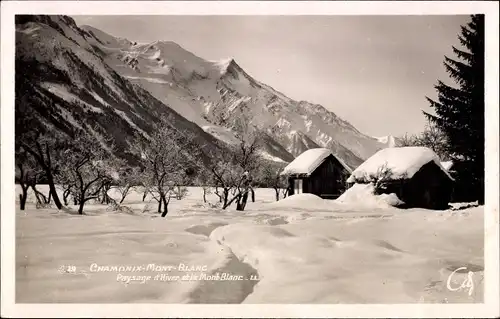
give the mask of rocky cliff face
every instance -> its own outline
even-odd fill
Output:
[[[221,149],[219,141],[195,124],[185,119],[166,104],[153,97],[148,91],[129,81],[116,72],[104,61],[101,49],[94,44],[96,40],[95,35],[77,27],[73,19],[63,16],[16,16],[16,120],[28,116],[33,119],[33,125],[41,127],[49,127],[63,131],[70,131],[74,128],[85,129],[106,147],[111,143],[115,145],[119,156],[131,159],[129,151],[132,139],[138,134],[148,137],[151,132],[152,126],[162,116],[168,116],[173,125],[179,130],[191,133],[202,143],[210,145],[215,149]]]

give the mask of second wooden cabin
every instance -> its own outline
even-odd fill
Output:
[[[288,176],[288,195],[304,193],[311,193],[326,199],[336,199],[346,190],[347,186],[346,181],[351,173],[351,169],[339,158],[333,154],[331,150],[324,148],[315,148],[308,150],[301,154],[285,167],[281,175]]]
[[[447,209],[453,192],[454,184],[454,179],[447,170],[451,168],[451,163],[447,163],[443,166],[435,152],[425,147],[395,147],[380,150],[355,169],[347,181],[350,184],[376,184],[376,195],[393,193],[406,204],[399,206],[408,208],[417,207],[432,209]]]

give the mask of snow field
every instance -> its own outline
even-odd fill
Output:
[[[166,219],[157,216],[155,203],[148,197],[144,203],[140,191],[130,194],[122,205],[131,208],[122,212],[112,211],[105,205],[93,204],[86,206],[84,216],[75,215],[73,206],[60,212],[53,208],[39,209],[34,208],[32,193],[26,211],[16,210],[16,302],[169,303],[346,303],[483,302],[483,206],[454,211],[435,211],[419,209],[400,210],[379,205],[372,206],[327,200],[308,194],[298,194],[275,203],[273,189],[257,189],[255,203],[249,202],[244,212],[212,208],[203,202],[201,188],[189,188],[189,197],[179,201],[172,199]],[[449,291],[445,283],[454,270],[463,266],[474,272],[475,287],[471,295],[464,291]],[[102,266],[176,266],[177,270],[161,271],[153,267],[146,271],[91,271],[93,263]],[[467,273],[454,273],[452,283],[457,287],[467,277]],[[75,272],[60,272],[60,265],[75,266]],[[183,275],[198,276],[198,280],[182,280]],[[216,200],[216,195],[207,195],[212,205]],[[46,194],[47,190],[43,185],[38,188]]]

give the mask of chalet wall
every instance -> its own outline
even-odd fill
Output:
[[[386,188],[379,192],[388,194],[395,193],[398,198],[405,202],[405,207],[419,207],[431,209],[447,209],[450,201],[453,189],[453,183],[439,167],[433,161],[421,167],[422,168],[410,179],[398,181],[393,181],[387,184]]]
[[[333,155],[329,155],[323,162],[309,177],[303,176],[304,177],[296,176],[289,177],[289,195],[294,195],[294,180],[298,178],[303,178],[303,193],[310,193],[325,198],[334,199],[340,196],[346,189],[346,180],[350,174],[347,171]]]

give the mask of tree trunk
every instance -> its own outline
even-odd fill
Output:
[[[25,207],[27,199],[27,193],[28,187],[23,187],[21,184],[22,190],[22,194],[19,194],[20,200],[20,208],[21,210],[25,210]]]
[[[223,192],[223,207],[226,208],[227,206],[228,198],[229,194],[229,190],[228,189],[224,189]]]
[[[148,191],[146,188],[143,194],[142,201],[144,202],[147,195]]]
[[[289,188],[288,187],[284,190],[283,197],[284,198],[286,198],[287,197],[289,192]]]
[[[46,204],[48,203],[47,199],[43,193],[39,192],[36,188],[35,184],[32,184],[31,187],[33,190],[37,199],[37,202],[40,204]]]
[[[252,187],[251,190],[250,188],[251,193],[252,197],[251,195],[252,202],[255,202],[255,193]]]
[[[236,210],[240,211],[241,209],[242,211],[241,206],[241,195],[239,195],[237,196],[236,205]]]
[[[20,210],[25,210],[25,201],[23,195],[24,194],[19,194],[20,204]]]
[[[158,202],[158,213],[161,213],[162,203],[162,198],[161,196]]]
[[[82,195],[81,194],[79,203],[79,207],[78,211],[79,215],[83,215],[83,209],[85,202],[84,195]]]
[[[223,202],[223,198],[219,192],[219,190],[217,186],[215,188],[215,193],[218,197],[219,198],[219,202],[221,203]]]
[[[206,197],[206,190],[207,189],[203,188],[203,199],[205,204],[207,202]]]
[[[47,205],[48,204],[51,202],[52,194],[50,191],[49,194],[47,201]]]
[[[228,201],[226,200],[227,203],[222,207],[222,209],[226,209],[228,207],[236,200],[237,202],[237,207],[238,205],[238,204],[241,198],[242,193],[240,192],[230,200]]]
[[[242,198],[241,210],[243,211],[244,210],[246,206],[249,193],[247,190],[243,195]]]
[[[279,189],[275,187],[275,189],[274,187],[276,197],[276,201],[279,201]]]
[[[236,210],[241,211],[243,211],[245,208],[247,202],[248,196],[248,191],[245,191],[240,197],[237,202],[237,206]]]
[[[63,192],[63,197],[64,205],[67,206],[68,206],[68,197],[70,194],[70,190],[68,189]]]
[[[119,204],[122,204],[127,195],[129,191],[130,187],[126,187],[122,193],[122,196],[120,201]]]
[[[107,185],[102,188],[102,197],[101,204],[104,204],[109,205],[110,201],[110,199],[108,195],[108,192],[110,188]]]
[[[485,201],[484,181],[484,177],[483,177],[479,179],[479,186],[478,184],[479,192],[478,205],[484,205]],[[484,174],[482,172],[478,174]]]
[[[165,217],[168,213],[168,201],[167,203],[166,198],[164,195],[163,200],[163,212],[161,216],[161,217]]]
[[[54,202],[57,208],[60,209],[62,208],[62,205],[57,193],[53,178],[52,173],[50,170],[46,170],[46,174],[49,186],[50,191],[52,195]]]

